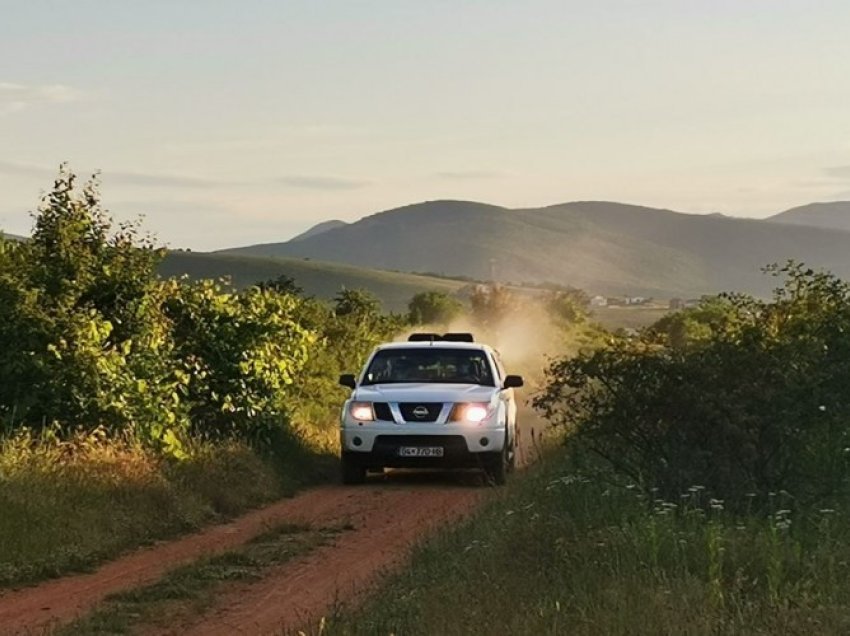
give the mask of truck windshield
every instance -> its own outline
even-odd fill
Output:
[[[379,351],[372,360],[367,370],[363,384],[396,383],[458,383],[494,386],[493,375],[484,350],[466,349],[434,348],[388,349]]]

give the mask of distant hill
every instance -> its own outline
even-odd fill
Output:
[[[850,231],[850,201],[838,201],[834,202],[814,203],[793,208],[769,218],[768,220],[781,223],[835,229]]]
[[[344,287],[352,289],[361,288],[371,291],[382,300],[385,309],[395,311],[405,310],[411,297],[421,291],[438,290],[454,293],[464,286],[463,282],[412,274],[370,270],[337,263],[328,263],[298,258],[269,258],[222,254],[179,252],[169,252],[159,270],[162,276],[180,276],[185,274],[195,279],[229,277],[237,287],[243,288],[284,274],[290,276],[304,289],[306,294],[329,300]]]
[[[290,242],[298,241],[315,236],[336,228],[348,225],[346,222],[339,220],[330,220],[318,224],[291,239]]]
[[[251,246],[227,251],[244,255],[307,257],[380,269],[422,271],[489,279],[492,260],[498,281],[550,281],[578,286],[591,291],[610,294],[673,295],[692,296],[724,290],[738,290],[761,294],[770,292],[775,282],[759,272],[764,265],[794,259],[850,277],[850,233],[715,215],[689,215],[672,211],[608,202],[576,202],[535,209],[510,209],[481,203],[458,201],[432,201],[386,211],[302,240]]]
[[[21,236],[0,231],[0,235],[2,235],[4,239],[18,241],[23,241],[27,240],[26,237]]]

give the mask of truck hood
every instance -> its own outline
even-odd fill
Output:
[[[378,402],[433,402],[437,403],[460,402],[480,402],[489,403],[498,389],[494,387],[466,384],[405,383],[392,383],[361,386],[356,389],[352,398],[357,401]]]

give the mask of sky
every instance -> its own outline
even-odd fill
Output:
[[[0,228],[13,233],[29,233],[32,212],[63,161],[82,176],[100,171],[104,204],[119,220],[144,215],[144,225],[168,245],[201,250],[284,240],[331,217],[351,221],[375,212],[429,199],[466,199],[513,207],[533,207],[576,200],[612,200],[691,212],[763,217],[806,202],[850,199],[850,1],[792,0],[513,0],[74,0],[0,0]]]

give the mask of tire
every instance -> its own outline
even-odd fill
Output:
[[[343,484],[350,485],[361,484],[365,482],[366,474],[366,467],[356,458],[347,453],[343,453],[341,457],[341,479]]]
[[[487,460],[485,467],[485,473],[489,481],[498,486],[506,484],[509,464],[508,451],[506,444],[501,451],[497,453],[493,453]]]
[[[515,471],[517,464],[517,445],[514,439],[512,437],[509,442],[508,451],[508,457],[506,469],[507,473],[512,473]]]

